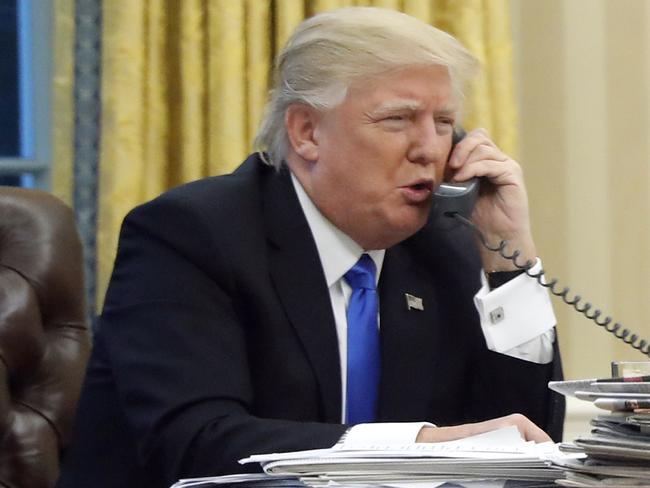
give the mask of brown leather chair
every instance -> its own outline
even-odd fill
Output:
[[[12,488],[50,488],[54,486],[59,473],[60,454],[69,441],[72,422],[90,349],[90,338],[85,316],[82,249],[71,210],[58,199],[42,191],[0,186],[0,486]]]

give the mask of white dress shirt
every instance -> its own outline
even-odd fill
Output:
[[[556,322],[548,292],[533,280],[523,275],[513,279],[494,290],[490,291],[486,281],[482,276],[483,285],[474,298],[488,347],[496,352],[539,363],[549,363],[553,357],[554,326]],[[374,260],[377,270],[376,280],[380,277],[385,250],[365,250],[322,215],[303,189],[296,177],[292,174],[292,181],[301,206],[315,241],[329,291],[336,327],[340,357],[342,400],[342,422],[345,424],[347,363],[347,326],[346,309],[352,290],[343,277],[365,252]],[[362,436],[369,441],[373,439],[383,440],[392,439],[396,442],[412,442],[423,425],[433,425],[425,423],[381,424],[354,427],[348,432],[348,436]],[[542,268],[539,259],[535,268]]]

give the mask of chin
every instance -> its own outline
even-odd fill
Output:
[[[423,228],[426,223],[426,218],[413,222],[404,221],[392,224],[388,224],[384,227],[384,231],[368,249],[386,249],[400,243],[413,235]]]
[[[429,208],[425,209],[427,210],[421,209],[416,213],[410,212],[406,215],[403,215],[401,219],[395,219],[394,224],[396,231],[409,237],[417,232],[425,226],[428,220],[429,214]]]

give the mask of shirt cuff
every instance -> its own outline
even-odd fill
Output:
[[[555,341],[555,329],[549,329],[544,334],[511,349],[501,352],[502,354],[524,360],[541,364],[546,364],[551,362],[554,356],[553,345]]]
[[[482,272],[482,287],[475,296],[474,301],[480,317],[481,326],[488,348],[493,351],[540,363],[550,362],[552,358],[552,333],[546,333],[552,330],[556,322],[548,290],[540,285],[535,279],[523,274],[514,278],[491,291]],[[539,272],[543,267],[539,258],[530,270],[531,273]],[[516,351],[518,348],[524,351],[523,357]],[[533,351],[532,355],[527,353]]]
[[[399,423],[376,423],[358,424],[352,427],[345,433],[341,443],[346,448],[357,446],[386,445],[404,445],[414,443],[420,431],[423,427],[435,427],[435,425],[427,422],[403,422]]]

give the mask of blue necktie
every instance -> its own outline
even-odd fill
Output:
[[[347,312],[348,331],[347,336],[347,395],[346,399],[347,413],[347,423],[354,424],[374,421],[376,417],[379,379],[380,375],[380,356],[379,335],[377,318],[378,314],[378,300],[375,280],[376,268],[374,262],[367,254],[363,254],[357,263],[343,276],[352,289],[352,294],[349,301]]]

